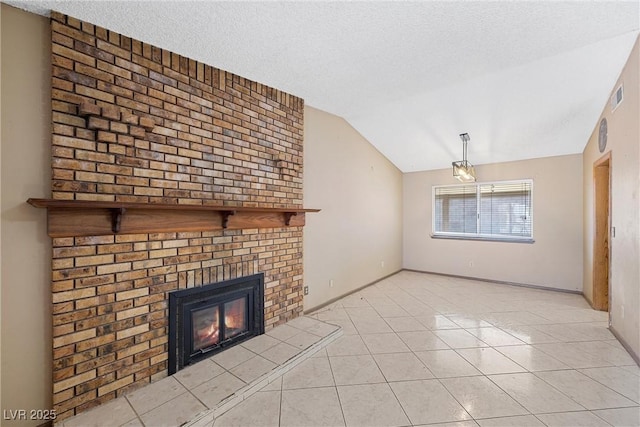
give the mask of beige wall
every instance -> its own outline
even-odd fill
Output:
[[[404,257],[403,268],[503,281],[577,291],[582,290],[582,164],[581,155],[571,155],[477,166],[476,170],[479,182],[533,178],[533,231],[535,244],[438,239],[430,238],[432,230],[432,185],[456,184],[450,169],[404,174]]]
[[[311,290],[305,298],[305,310],[308,310],[399,270],[401,266],[402,252],[402,173],[343,119],[313,108],[305,107],[304,175],[304,207],[323,209],[320,213],[307,214],[304,232],[304,283]]]
[[[50,37],[48,19],[27,13],[2,4],[1,29],[1,110],[1,241],[1,302],[1,367],[2,409],[51,409],[51,315],[50,264],[51,242],[46,233],[46,211],[34,209],[24,202],[30,197],[50,197]],[[4,419],[1,425],[40,425],[42,421],[10,422]]]
[[[584,191],[584,293],[591,301],[592,293],[594,226],[594,197],[593,164],[608,152],[611,153],[610,169],[611,179],[611,224],[616,230],[615,237],[610,240],[611,257],[610,272],[610,312],[611,326],[631,348],[636,357],[640,356],[640,187],[640,105],[640,60],[639,41],[636,42],[629,59],[612,91],[624,83],[624,100],[613,113],[608,100],[583,153]],[[602,117],[607,117],[608,127],[607,147],[603,153],[599,153],[598,142],[599,124]]]

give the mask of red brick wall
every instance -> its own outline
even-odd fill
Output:
[[[56,14],[52,15],[52,98],[53,120],[52,153],[52,196],[58,199],[127,201],[132,202],[273,207],[302,207],[303,100],[277,90],[70,17]],[[167,373],[167,292],[258,272],[265,273],[265,314],[267,329],[297,316],[302,310],[302,227],[271,229],[57,238],[53,239],[52,287],[53,297],[54,404],[60,420],[139,387]]]

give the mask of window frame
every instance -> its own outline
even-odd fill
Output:
[[[509,180],[480,182],[440,185],[432,185],[431,190],[431,212],[432,220],[430,237],[436,239],[471,240],[522,243],[534,243],[534,223],[533,219],[534,201],[534,184],[533,179],[519,179],[517,180]],[[475,233],[447,232],[436,232],[436,189],[441,188],[464,187],[474,186],[476,189],[476,212],[477,230],[480,230],[480,218],[481,206],[480,187],[486,185],[524,184],[523,183],[529,184],[530,188],[529,212],[531,219],[531,232],[530,237]]]

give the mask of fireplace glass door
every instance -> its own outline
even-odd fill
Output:
[[[213,304],[200,302],[190,306],[189,311],[191,315],[191,358],[208,352],[239,336],[248,332],[247,317],[250,296],[246,294],[238,295],[237,294]]]
[[[247,332],[248,297],[245,295],[227,302],[191,310],[191,323],[193,336],[191,354],[203,353],[223,342]]]

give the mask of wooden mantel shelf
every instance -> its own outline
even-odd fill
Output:
[[[319,209],[248,207],[214,206],[94,201],[44,199],[31,198],[26,201],[36,208],[46,208],[48,212],[48,234],[52,237],[75,237],[116,234],[158,233],[175,232],[212,231],[226,229],[271,228],[293,226],[305,226],[305,212],[319,212]]]

